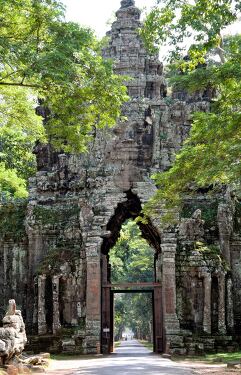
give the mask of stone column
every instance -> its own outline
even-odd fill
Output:
[[[225,275],[222,273],[218,275],[218,279],[219,295],[219,302],[218,321],[218,325],[219,333],[224,334],[226,334],[225,312]]]
[[[38,333],[39,335],[46,334],[47,332],[46,316],[45,305],[45,289],[46,279],[46,275],[40,275],[38,278],[38,324]]]
[[[101,243],[101,238],[97,237],[91,237],[88,241],[86,246],[87,264],[87,275],[86,298],[86,353],[98,354],[100,346],[101,315],[101,272],[99,251]]]
[[[59,307],[59,276],[53,276],[52,278],[52,282],[53,300],[53,326],[52,324],[53,334],[55,334],[59,330],[61,326],[60,322]]]
[[[203,328],[204,332],[211,334],[211,276],[209,273],[205,273],[204,276],[204,303],[203,322]]]
[[[155,267],[156,265],[156,280],[154,281],[158,282],[161,282],[162,280],[162,256],[163,255],[159,254],[157,256]]]
[[[232,333],[233,331],[234,326],[234,322],[233,303],[233,293],[232,289],[233,289],[232,281],[231,277],[227,279],[226,291],[227,291],[226,305],[227,321],[227,329],[229,333]]]
[[[229,265],[230,265],[230,240],[233,229],[233,213],[231,208],[229,204],[220,203],[218,207],[217,219],[219,231],[219,236],[220,246],[222,254]]]
[[[162,252],[162,276],[163,298],[164,325],[166,336],[166,352],[174,352],[176,348],[182,347],[182,340],[180,336],[180,326],[179,321],[177,317],[176,310],[176,284],[175,265],[176,243],[176,238],[174,233],[164,233],[161,246]]]

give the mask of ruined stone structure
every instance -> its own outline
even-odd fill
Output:
[[[136,8],[133,0],[123,0],[109,34],[109,46],[103,51],[104,57],[114,59],[116,73],[133,77],[127,83],[130,99],[123,107],[123,114],[127,120],[117,123],[113,129],[97,133],[87,155],[67,155],[54,153],[49,146],[37,144],[35,150],[39,172],[30,181],[30,198],[26,205],[9,205],[1,207],[2,221],[0,225],[1,240],[0,247],[1,270],[0,291],[2,304],[14,297],[23,312],[28,332],[32,337],[31,345],[32,349],[84,353],[94,353],[111,350],[111,336],[113,319],[111,309],[111,276],[108,261],[108,253],[118,237],[121,226],[127,218],[137,218],[146,201],[152,196],[156,189],[151,177],[154,172],[163,171],[171,166],[173,159],[189,132],[192,111],[209,111],[210,94],[202,93],[192,96],[175,93],[168,98],[162,64],[156,56],[148,56],[136,29],[140,26],[140,11]],[[217,349],[223,345],[232,347],[241,333],[241,243],[238,204],[230,192],[225,190],[211,197],[202,191],[195,197],[187,197],[179,227],[162,230],[159,225],[159,220],[151,218],[147,224],[140,224],[143,236],[152,246],[156,272],[152,287],[154,295],[155,350],[164,352],[191,353]]]

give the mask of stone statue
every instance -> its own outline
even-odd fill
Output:
[[[12,300],[9,300],[9,304],[8,309],[6,313],[6,317],[8,315],[15,315],[16,311],[16,303],[14,299],[10,299]]]
[[[135,1],[133,0],[122,0],[121,3],[121,8],[125,8],[133,6],[135,6]]]
[[[3,319],[3,326],[0,330],[0,364],[4,364],[8,363],[16,356],[20,355],[24,349],[24,347],[27,341],[25,326],[20,310],[16,310],[16,304],[14,299],[9,300],[9,305],[5,316]]]

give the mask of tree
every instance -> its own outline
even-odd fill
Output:
[[[167,45],[169,49],[168,56],[173,60],[182,60],[183,54],[188,52],[190,60],[185,64],[190,68],[195,68],[198,63],[205,62],[206,55],[209,50],[214,48],[223,63],[225,59],[225,52],[223,49],[223,40],[222,31],[229,25],[236,21],[240,15],[241,5],[239,0],[196,0],[192,1],[188,0],[157,0],[157,5],[153,7],[146,19],[143,27],[141,33],[146,45],[149,50],[158,50],[160,45]]]
[[[111,278],[112,282],[135,282],[142,281],[144,282],[153,281],[154,273],[154,251],[142,236],[140,229],[133,220],[128,220],[122,227],[119,238],[115,246],[111,250],[109,259],[111,266]]]
[[[132,293],[118,294],[115,295],[115,339],[118,340],[121,338],[123,333],[126,328],[129,328],[134,334],[136,338],[141,339],[147,340],[151,341],[153,332],[152,327],[152,313],[152,295],[149,293],[143,293],[139,293],[131,294]]]
[[[166,172],[154,175],[158,187],[157,193],[146,207],[146,212],[152,211],[161,203],[163,210],[168,210],[168,214],[163,216],[168,222],[174,218],[172,209],[180,205],[186,193],[194,192],[201,187],[213,187],[231,183],[238,188],[240,181],[241,96],[241,36],[229,37],[225,41],[222,37],[222,30],[236,20],[240,14],[241,6],[239,1],[217,0],[208,1],[196,0],[191,3],[185,0],[163,0],[160,7],[156,6],[147,18],[142,34],[147,44],[154,49],[159,42],[168,42],[176,52],[169,55],[170,59],[174,64],[176,72],[171,82],[177,86],[193,91],[200,90],[210,87],[214,88],[217,94],[211,105],[210,113],[199,112],[193,114],[193,122],[190,134],[183,147],[177,155],[173,166]],[[187,59],[183,59],[183,41],[188,37],[192,37]],[[219,55],[219,61],[215,59],[209,62],[211,53]]]
[[[128,310],[128,305],[126,301],[125,295],[121,294],[116,294],[115,297],[115,301],[114,308],[115,306],[114,323],[114,331],[115,341],[116,341],[120,340],[125,329],[128,325],[127,316],[128,318],[128,313],[127,308]]]
[[[1,190],[11,195],[20,196],[26,195],[26,179],[34,166],[34,159],[30,155],[33,144],[37,140],[50,142],[59,151],[80,153],[87,150],[87,144],[94,137],[95,129],[114,125],[120,113],[123,101],[127,100],[126,89],[123,85],[123,77],[118,76],[113,73],[111,61],[105,60],[101,57],[102,44],[95,37],[91,30],[82,28],[77,24],[64,21],[64,8],[61,2],[57,0],[0,0],[0,53],[1,57],[0,72],[0,123],[1,127],[0,140],[1,144],[0,185]],[[43,126],[41,119],[34,113],[38,98],[48,110],[47,120]],[[7,173],[14,174],[14,184],[7,177]],[[11,154],[10,161],[6,153]],[[23,159],[21,164],[19,159],[20,155]]]

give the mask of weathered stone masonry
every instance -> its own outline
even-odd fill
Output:
[[[136,30],[140,27],[140,12],[132,0],[123,0],[109,34],[109,46],[103,51],[104,57],[114,59],[116,73],[133,77],[127,84],[131,100],[123,106],[123,114],[128,120],[116,124],[113,130],[99,131],[87,155],[66,155],[53,152],[50,146],[37,144],[35,150],[39,172],[30,180],[30,198],[26,208],[13,207],[9,220],[17,213],[18,223],[11,225],[0,224],[1,238],[0,256],[1,262],[0,294],[4,305],[9,298],[15,298],[24,315],[28,332],[32,335],[32,347],[61,351],[84,353],[94,353],[100,351],[101,331],[101,292],[102,264],[101,259],[117,238],[120,227],[126,218],[137,216],[141,212],[133,210],[133,202],[139,202],[140,207],[152,196],[156,188],[150,176],[157,171],[163,171],[172,165],[174,155],[180,148],[190,129],[191,113],[196,110],[209,111],[209,96],[199,93],[191,97],[175,92],[173,97],[167,97],[163,66],[156,56],[149,56]],[[155,250],[158,283],[162,284],[163,324],[165,335],[165,350],[170,352],[189,353],[218,349],[222,344],[234,346],[234,334],[241,334],[241,253],[240,216],[234,196],[224,191],[212,198],[202,192],[195,198],[187,198],[179,227],[165,232],[160,229],[158,220],[150,219],[150,225],[141,229]],[[4,215],[10,214],[3,205]],[[156,233],[154,242],[152,233]]]

